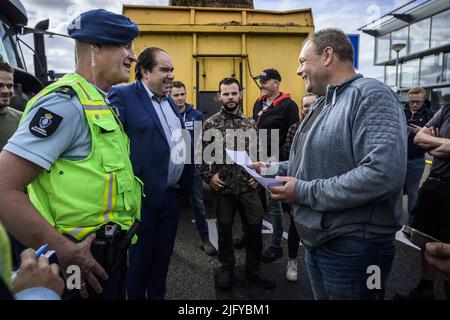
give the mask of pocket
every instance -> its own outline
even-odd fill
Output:
[[[134,180],[132,176],[127,172],[126,172],[122,170],[116,173],[118,193],[121,194],[131,191],[134,189]]]
[[[96,143],[100,150],[102,158],[102,164],[106,172],[110,172],[118,170],[123,168],[125,164],[123,157],[123,152],[121,148],[120,126],[117,123],[115,119],[111,116],[112,117],[103,117],[99,119],[94,120],[94,124],[98,129],[97,139]]]
[[[140,204],[143,193],[143,184],[141,180],[135,176],[122,170],[115,173],[115,177],[117,182],[117,191],[119,196],[123,197],[125,210],[129,211],[138,212],[140,211]]]

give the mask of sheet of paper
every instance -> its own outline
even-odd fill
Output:
[[[237,165],[244,166],[252,163],[253,162],[246,151],[237,151],[226,149],[227,154]]]
[[[228,155],[234,162],[240,166],[252,177],[266,189],[270,192],[267,186],[282,186],[284,182],[278,179],[272,178],[263,177],[257,173],[254,169],[249,168],[247,165],[253,162],[246,151],[237,151],[225,149]]]

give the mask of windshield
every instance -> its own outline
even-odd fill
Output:
[[[16,67],[18,66],[15,54],[13,49],[12,42],[12,38],[9,36],[5,38],[4,38],[6,30],[4,23],[0,22],[0,58],[7,62],[11,65]]]

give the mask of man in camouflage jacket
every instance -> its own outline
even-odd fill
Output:
[[[252,148],[257,148],[255,122],[241,113],[239,106],[242,97],[242,93],[239,82],[233,78],[225,78],[219,84],[219,99],[223,104],[220,111],[204,122],[202,140],[202,164],[197,165],[198,172],[209,185],[211,189],[211,196],[215,202],[218,231],[218,254],[222,267],[216,278],[216,284],[219,289],[225,290],[230,289],[233,283],[233,275],[235,263],[232,230],[235,212],[238,208],[244,215],[248,237],[246,251],[245,275],[247,279],[264,288],[275,288],[275,283],[263,276],[260,269],[261,265],[262,245],[262,219],[264,212],[257,190],[258,183],[237,165],[226,159],[225,148],[250,152]]]

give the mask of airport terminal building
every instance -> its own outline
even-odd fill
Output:
[[[378,66],[384,66],[384,82],[395,90],[400,92],[400,101],[407,101],[407,93],[410,88],[418,86],[427,89],[427,96],[431,103],[434,110],[450,102],[450,0],[426,0],[424,1],[411,1],[359,29],[375,38],[374,64]]]

